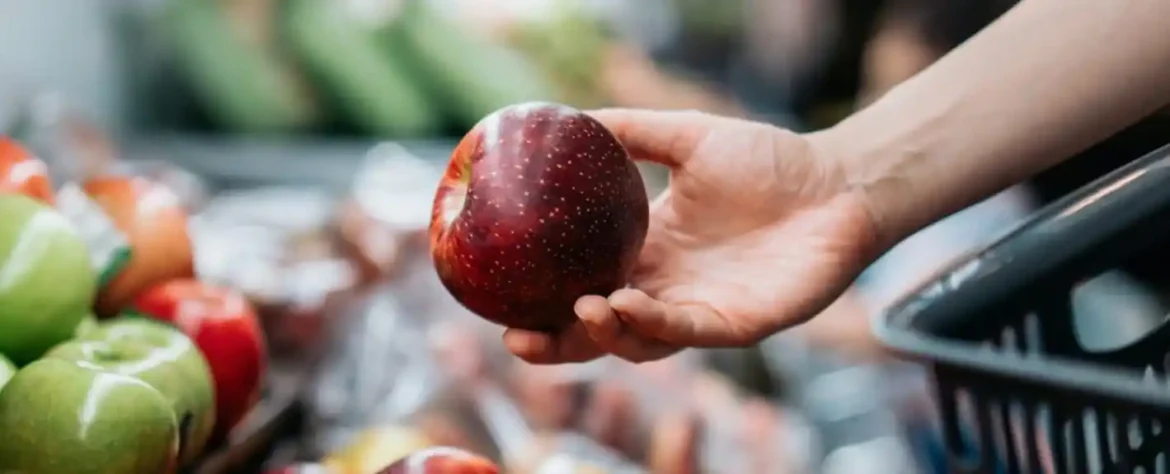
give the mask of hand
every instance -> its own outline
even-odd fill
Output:
[[[749,346],[780,330],[808,320],[834,301],[877,253],[874,229],[862,194],[849,185],[843,165],[810,138],[763,124],[691,112],[659,112],[635,110],[604,110],[591,113],[613,131],[635,159],[652,161],[671,168],[670,187],[652,204],[648,236],[630,287],[607,295],[589,295],[578,300],[575,309],[580,321],[557,335],[511,329],[503,336],[508,349],[531,363],[583,362],[608,353],[637,362],[659,359],[686,347]]]

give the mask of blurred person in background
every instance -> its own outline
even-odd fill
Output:
[[[557,336],[510,329],[504,340],[513,353],[534,363],[586,361],[607,352],[632,361],[658,360],[686,347],[748,346],[778,331],[806,321],[828,307],[874,259],[917,230],[1059,162],[1152,113],[1170,101],[1170,37],[1161,34],[1161,19],[1170,14],[1170,3],[1033,0],[1022,3],[976,37],[839,124],[814,134],[798,135],[763,124],[702,114],[611,110],[596,113],[640,159],[655,161],[672,168],[671,187],[654,206],[649,237],[631,287],[607,296],[585,296],[577,304],[581,322]],[[723,166],[729,156],[738,157],[737,167]]]

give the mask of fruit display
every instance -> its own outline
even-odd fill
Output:
[[[610,359],[561,367],[533,367],[511,356],[499,341],[500,325],[548,330],[573,322],[572,304],[578,295],[623,287],[647,232],[647,190],[637,169],[614,134],[577,109],[550,103],[524,103],[495,112],[473,129],[446,164],[429,162],[396,145],[382,144],[369,151],[350,188],[194,186],[213,193],[178,193],[159,177],[182,175],[167,166],[115,163],[104,171],[60,182],[51,205],[20,192],[0,192],[0,216],[10,229],[1,243],[0,271],[11,279],[0,291],[0,473],[133,474],[323,473],[332,474],[486,473],[677,474],[709,472],[801,473],[792,451],[800,418],[774,402],[742,394],[690,352],[660,363],[634,366]]]
[[[145,178],[130,176],[100,176],[86,180],[81,186],[90,201],[100,207],[114,227],[114,231],[124,236],[127,254],[124,262],[118,265],[113,274],[104,277],[95,308],[99,316],[112,316],[124,309],[134,297],[153,285],[175,279],[194,277],[193,251],[189,234],[187,212],[176,194],[168,188]]]
[[[114,373],[135,377],[149,384],[161,393],[173,407],[179,429],[180,448],[179,457],[181,463],[189,464],[202,453],[216,421],[212,378],[206,360],[189,338],[167,325],[140,319],[122,319],[103,322],[83,336],[55,347],[43,358],[64,360]]]
[[[606,295],[625,285],[646,237],[649,215],[647,193],[638,169],[616,137],[597,120],[569,106],[547,103],[526,103],[506,107],[480,121],[457,146],[435,196],[430,233],[432,253],[439,276],[452,295],[474,313],[505,326],[536,330],[558,330],[577,320],[572,307],[579,297],[592,294]]]
[[[47,204],[52,205],[54,200],[54,192],[45,164],[34,156],[22,146],[11,139],[0,137],[0,193],[14,193],[26,195]]]
[[[6,434],[0,446],[0,472],[82,474],[98,472],[133,474],[153,474],[173,472],[178,463],[179,445],[179,427],[171,401],[151,385],[135,377],[112,372],[87,362],[51,358],[36,361],[21,369],[0,392],[0,433]]]
[[[230,429],[236,426],[259,400],[268,363],[264,337],[256,314],[242,294],[232,289],[189,279],[179,279],[168,281],[147,289],[134,300],[133,311],[170,324],[187,334],[205,357],[215,384],[216,429],[218,438],[226,437]]]
[[[0,389],[3,388],[16,372],[17,368],[13,363],[3,356],[0,356]]]
[[[69,339],[93,303],[96,285],[86,243],[67,219],[44,204],[22,195],[0,195],[0,220],[3,230],[0,234],[0,270],[6,275],[6,284],[0,288],[0,352],[20,367],[37,359],[53,346]]]
[[[249,302],[238,292],[194,280],[193,253],[185,206],[165,185],[140,176],[98,174],[51,189],[45,165],[14,140],[0,136],[0,217],[7,232],[0,233],[0,270],[6,277],[0,293],[0,472],[149,474],[185,472],[227,441],[227,435],[257,405],[266,382],[267,352],[265,337]]]

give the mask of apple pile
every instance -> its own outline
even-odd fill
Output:
[[[647,193],[638,170],[622,144],[599,121],[572,107],[548,103],[530,103],[508,106],[484,118],[457,145],[434,199],[429,233],[434,262],[440,278],[447,290],[470,311],[501,325],[532,330],[557,331],[577,320],[572,307],[579,297],[590,294],[606,295],[626,284],[643,245],[648,229]]]
[[[190,465],[210,447],[221,442],[259,399],[267,361],[265,342],[254,311],[239,293],[195,280],[186,210],[167,187],[137,176],[98,176],[54,189],[44,164],[16,142],[0,136],[0,472],[153,474],[171,473]]]

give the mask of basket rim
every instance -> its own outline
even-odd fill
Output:
[[[1149,382],[1141,372],[1115,369],[1099,364],[1053,355],[1022,355],[988,350],[980,343],[948,338],[911,325],[923,314],[941,321],[934,326],[988,316],[996,305],[1007,304],[994,298],[1009,298],[1047,278],[1091,267],[1078,261],[1080,256],[1101,245],[1118,239],[1134,226],[1170,211],[1170,145],[1166,145],[1101,178],[1037,212],[966,259],[956,261],[871,319],[871,327],[880,342],[895,353],[914,359],[1060,390],[1072,390],[1170,412],[1170,389],[1164,381]],[[1133,250],[1125,247],[1112,253],[1120,254]],[[1062,276],[1054,280],[1071,283]]]

